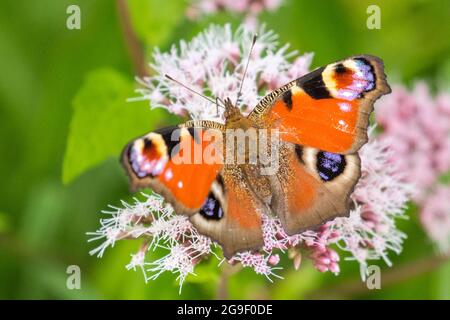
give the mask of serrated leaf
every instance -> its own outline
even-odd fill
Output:
[[[87,77],[83,85],[73,100],[74,111],[71,122],[63,165],[62,180],[66,184],[72,181],[82,173],[110,157],[118,158],[121,151],[127,142],[136,137],[154,129],[163,117],[163,111],[159,109],[150,110],[146,102],[136,102],[130,103],[125,100],[133,95],[133,82],[112,69],[102,69],[91,72]]]

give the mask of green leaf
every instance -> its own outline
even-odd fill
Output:
[[[431,279],[430,283],[432,295],[431,298],[434,299],[446,300],[450,299],[450,286],[448,285],[450,282],[450,262],[448,261],[442,265],[431,274]]]
[[[272,298],[277,299],[304,299],[306,294],[319,287],[322,285],[324,277],[325,276],[313,268],[310,264],[303,263],[300,270],[296,270],[291,266],[289,266],[287,272],[283,275],[285,280],[281,280],[274,289]]]
[[[95,70],[88,75],[83,85],[73,100],[74,113],[71,120],[70,128],[63,165],[62,179],[65,184],[69,183],[82,173],[112,156],[118,158],[122,149],[128,141],[153,129],[161,121],[163,113],[162,109],[150,110],[146,102],[139,102],[127,103],[126,99],[134,95],[132,81],[127,79],[116,71],[109,69]]]
[[[450,184],[450,171],[444,174],[439,177],[439,182],[443,184],[448,185]]]
[[[186,4],[186,1],[182,0],[161,1],[159,0],[129,0],[129,10],[132,24],[135,31],[139,38],[147,44],[151,46],[159,46],[164,45],[166,41],[170,38],[174,29],[179,23],[183,21]]]
[[[6,232],[10,230],[10,223],[8,215],[6,213],[0,212],[0,234],[4,232]]]
[[[450,299],[450,262],[448,262],[442,266],[433,274],[434,278],[434,290],[433,292],[435,296],[432,298],[439,299],[446,299],[446,300]]]
[[[56,244],[58,231],[61,226],[61,219],[65,212],[67,201],[63,190],[60,185],[52,182],[43,182],[41,185],[35,186],[33,190],[25,197],[26,205],[22,218],[24,218],[20,225],[20,229],[17,230],[19,238],[34,249],[41,248],[50,248]]]
[[[86,277],[87,273],[87,270],[81,269],[81,289],[69,289],[66,284],[69,275],[66,272],[68,266],[63,263],[51,261],[45,261],[37,260],[30,264],[26,264],[23,269],[23,275],[24,281],[20,284],[20,288],[22,295],[25,299],[39,299],[44,296],[52,298],[57,297],[60,299],[98,299],[102,297],[90,283]],[[39,273],[35,271],[39,269]]]
[[[214,286],[218,283],[220,276],[220,267],[218,266],[219,262],[216,258],[212,256],[208,261],[203,261],[195,267],[194,274],[190,274],[186,277],[185,282],[187,283],[191,283],[208,284]]]

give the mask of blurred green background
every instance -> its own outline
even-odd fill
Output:
[[[0,181],[0,298],[117,299],[210,299],[215,297],[220,276],[213,262],[200,265],[197,272],[203,276],[186,283],[180,296],[173,275],[167,274],[145,285],[141,271],[126,271],[125,266],[140,243],[131,241],[118,243],[100,259],[87,255],[98,243],[87,243],[85,232],[97,230],[101,211],[108,204],[119,205],[119,199],[130,199],[127,180],[118,162],[118,155],[125,142],[139,134],[177,120],[161,111],[151,111],[146,103],[126,103],[125,99],[134,95],[136,73],[124,37],[115,0],[2,0],[0,4]],[[383,57],[391,83],[400,82],[409,85],[416,79],[426,79],[433,89],[448,88],[450,84],[450,1],[401,0],[393,1],[304,1],[286,0],[284,5],[274,13],[264,13],[259,19],[280,35],[281,43],[288,42],[300,52],[315,52],[314,67],[357,53],[369,53]],[[391,255],[395,267],[389,268],[380,260],[378,264],[392,278],[379,290],[368,291],[360,282],[358,265],[353,262],[341,262],[341,276],[318,273],[306,261],[299,271],[294,271],[290,261],[282,261],[285,268],[280,274],[286,279],[272,283],[248,270],[232,275],[229,280],[229,298],[277,298],[294,299],[317,298],[450,298],[450,266],[434,256],[432,247],[411,207],[410,221],[399,221],[400,228],[408,234],[403,253],[399,256]],[[155,45],[165,49],[182,38],[188,39],[211,23],[231,23],[238,25],[240,17],[224,13],[193,22],[184,17],[187,1],[129,0],[127,4],[133,29],[143,47],[146,61]],[[366,28],[367,7],[376,3],[381,9],[381,30],[370,30]],[[81,7],[81,30],[66,29],[67,8],[72,3]],[[67,290],[67,265],[80,265],[82,290]],[[67,142],[72,117],[72,125],[77,127],[78,142]]]

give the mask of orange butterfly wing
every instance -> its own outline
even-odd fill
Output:
[[[326,152],[313,148],[288,143],[284,143],[281,147],[280,154],[280,165],[283,169],[279,170],[276,175],[270,177],[273,198],[270,206],[273,212],[279,217],[285,231],[290,235],[314,228],[338,216],[347,215],[350,209],[350,196],[360,176],[360,160],[357,154],[342,155]]]
[[[263,245],[261,213],[269,214],[268,209],[252,191],[243,167],[235,165],[223,166],[220,152],[205,153],[206,149],[211,146],[211,150],[220,150],[222,146],[214,144],[216,138],[222,137],[223,131],[220,124],[205,121],[199,122],[193,121],[180,126],[165,128],[148,134],[129,143],[123,151],[122,162],[130,178],[132,189],[150,187],[157,193],[161,194],[174,207],[176,214],[186,214],[190,216],[190,220],[200,233],[208,236],[222,245],[224,254],[227,258],[231,258],[238,251],[259,249]],[[217,133],[217,137],[207,138],[211,132],[210,128]],[[206,159],[206,155],[212,155],[212,159]]]
[[[274,127],[279,129],[281,139],[292,143],[304,145],[335,153],[347,154],[356,152],[367,140],[367,129],[369,121],[369,116],[373,109],[373,102],[382,95],[390,92],[384,73],[382,61],[376,57],[365,55],[349,58],[320,68],[276,90],[263,99],[255,108],[248,117],[258,123],[263,127]]]
[[[186,128],[182,126],[176,126],[162,129],[148,134],[129,143],[125,148],[122,155],[122,163],[130,177],[132,189],[150,187],[156,192],[164,196],[174,207],[177,213],[190,215],[198,211],[204,203],[210,190],[212,183],[216,178],[223,165],[219,154],[216,154],[217,159],[205,159],[203,151],[214,142],[214,137],[205,138],[213,131],[196,128]],[[219,129],[218,135],[223,135]]]
[[[221,245],[223,249],[224,256],[229,259],[239,251],[250,250],[258,250],[263,246],[262,217],[263,214],[270,214],[267,207],[256,195],[252,190],[250,185],[244,168],[240,166],[226,166],[219,175],[218,180],[213,183],[210,194],[204,207],[196,214],[190,217],[190,220],[199,232],[209,237]]]
[[[390,92],[390,88],[386,81],[382,62],[379,58],[367,55],[361,55],[348,58],[317,69],[312,72],[277,89],[261,100],[249,116],[260,128],[279,128],[280,137],[284,142],[280,150],[280,171],[269,179],[273,196],[270,206],[280,219],[287,234],[294,234],[312,228],[338,216],[347,215],[350,209],[350,195],[360,176],[360,161],[356,153],[367,140],[367,132],[370,114],[373,110],[373,103],[382,95]]]

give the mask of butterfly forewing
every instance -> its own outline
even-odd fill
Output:
[[[279,129],[281,139],[293,143],[308,146],[335,153],[350,154],[356,152],[367,140],[367,128],[374,101],[384,94],[390,92],[384,73],[382,61],[378,58],[366,55],[362,55],[349,58],[320,68],[298,79],[291,82],[270,94],[259,103],[248,117],[263,126],[271,126]]]
[[[130,178],[132,189],[150,187],[156,192],[164,196],[169,203],[173,206],[177,213],[190,215],[198,211],[203,205],[209,193],[212,183],[216,178],[222,167],[221,159],[205,159],[203,151],[212,143],[213,139],[206,139],[206,132],[210,133],[211,129],[207,131],[200,128],[188,128],[181,126],[173,126],[152,132],[129,143],[125,148],[122,155],[122,163]]]

